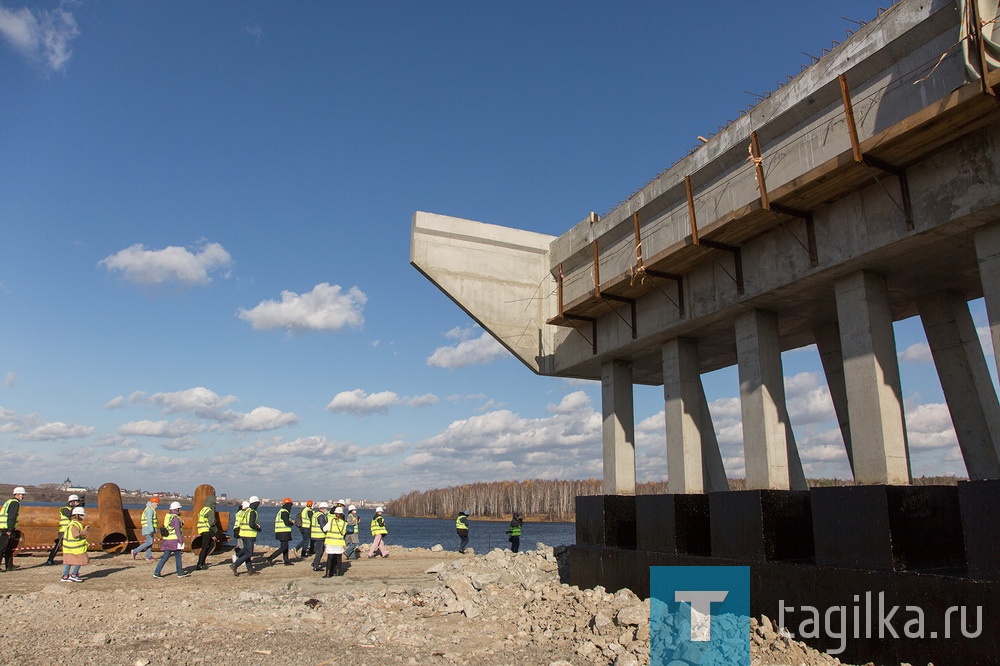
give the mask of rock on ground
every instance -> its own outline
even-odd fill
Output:
[[[649,603],[626,590],[612,593],[600,588],[582,590],[559,582],[567,563],[551,548],[539,543],[536,550],[516,554],[499,550],[471,557],[445,551],[390,547],[390,558],[353,561],[344,576],[325,579],[304,560],[293,566],[262,566],[260,576],[232,576],[228,553],[212,556],[208,571],[193,571],[194,555],[183,555],[189,578],[175,578],[172,561],[164,569],[165,579],[152,578],[153,564],[124,555],[99,555],[81,571],[85,583],[59,583],[62,566],[42,566],[43,557],[17,557],[18,570],[0,575],[0,663],[140,664],[271,664],[304,658],[325,663],[366,663],[582,666],[592,664],[630,666],[649,663]],[[780,636],[766,619],[751,625],[753,665],[802,664],[813,666],[840,664],[838,660]]]

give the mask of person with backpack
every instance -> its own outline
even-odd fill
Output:
[[[283,499],[281,507],[276,515],[274,524],[275,536],[279,543],[279,548],[268,556],[266,558],[268,565],[273,564],[275,559],[280,555],[283,556],[283,565],[288,566],[295,564],[289,560],[289,546],[292,536],[292,531],[293,523],[290,517],[290,511],[293,501],[287,497]]]
[[[313,500],[308,500],[305,507],[299,512],[296,518],[295,524],[299,529],[301,540],[296,549],[300,558],[304,558],[308,555],[313,553],[312,549],[311,532],[314,513],[313,506]]]

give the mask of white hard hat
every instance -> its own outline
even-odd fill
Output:
[[[20,494],[26,494],[25,488],[23,487],[18,486],[13,489],[12,493],[13,495]]]
[[[252,503],[256,502],[260,502],[260,501],[259,497],[255,496],[251,496],[248,501],[252,504]]]
[[[85,511],[84,507],[74,507],[71,512],[71,515],[85,515]]]
[[[342,515],[344,512],[343,508],[338,506],[334,509],[333,513],[335,514]]]
[[[181,509],[182,506],[180,502],[175,501],[170,504],[169,508],[170,510]]]
[[[356,511],[356,509],[355,505],[352,505],[348,506],[348,511]]]
[[[338,499],[336,502],[337,505],[342,505],[342,506],[346,504],[345,500],[341,499]]]
[[[241,508],[243,508],[244,509],[249,508],[250,504],[248,501],[244,500],[241,504]]]
[[[319,509],[320,508],[329,508],[329,503],[324,501],[323,501],[318,504]]]
[[[384,512],[384,508],[380,506],[375,509],[376,513],[382,513]]]
[[[79,496],[75,494],[70,494],[67,501],[79,501]]]

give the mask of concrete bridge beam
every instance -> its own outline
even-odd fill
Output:
[[[697,341],[689,338],[676,338],[662,345],[668,478],[672,494],[690,494],[729,489],[718,443],[701,380]]]
[[[962,295],[949,291],[939,291],[916,298],[917,305],[970,479],[999,479],[1000,474],[1000,408],[985,358],[967,303]]]
[[[634,408],[632,366],[625,361],[612,361],[601,364],[602,376],[603,454],[604,495],[634,495],[636,482],[635,463]]]
[[[846,390],[854,463],[854,479],[861,484],[909,484],[911,479],[896,348],[885,277],[869,271],[858,271],[835,281],[836,303],[840,327]]]
[[[737,316],[735,323],[746,472],[747,489],[806,489],[805,480],[788,417],[785,397],[777,314],[755,309]]]
[[[995,361],[998,371],[1000,371],[1000,224],[995,224],[979,231],[975,234],[974,239],[982,287],[991,333]]]

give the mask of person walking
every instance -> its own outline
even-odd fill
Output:
[[[233,528],[233,534],[235,542],[234,551],[232,555],[232,562],[235,563],[238,558],[243,554],[243,540],[240,536],[240,529],[244,521],[250,505],[248,501],[243,501],[238,509],[234,513],[232,522]]]
[[[70,520],[67,524],[66,529],[60,534],[60,542],[62,551],[63,571],[61,582],[69,582],[82,583],[83,579],[79,577],[80,567],[89,563],[88,551],[89,545],[87,534],[90,527],[83,524],[85,517],[85,509],[81,505],[71,508]]]
[[[311,531],[314,512],[313,508],[313,500],[308,500],[305,507],[299,513],[296,519],[296,525],[299,529],[301,540],[296,549],[300,558],[305,558],[308,554],[312,554]]]
[[[18,486],[13,489],[11,499],[6,500],[0,509],[0,557],[3,561],[5,571],[10,572],[15,568],[13,562],[13,553],[20,535],[17,531],[20,503],[26,494],[25,488]]]
[[[163,524],[164,535],[161,541],[161,547],[162,555],[155,568],[153,574],[153,578],[163,578],[161,572],[164,565],[173,554],[175,560],[176,572],[177,577],[186,577],[191,574],[183,571],[181,551],[184,547],[182,528],[183,522],[180,517],[181,504],[175,501],[170,504],[168,512],[164,515]]]
[[[313,571],[318,571],[322,570],[321,563],[325,550],[325,538],[326,527],[329,519],[328,516],[329,504],[321,501],[318,505],[319,512],[314,513],[312,520],[311,533],[311,548],[314,553],[314,558],[312,564]]]
[[[266,558],[270,566],[279,555],[283,555],[283,563],[286,567],[295,564],[289,560],[289,545],[292,538],[292,533],[293,521],[291,520],[290,511],[293,503],[291,499],[287,497],[283,499],[281,507],[275,517],[275,521],[274,526],[275,536],[279,543],[279,548]]]
[[[243,552],[231,566],[234,575],[239,575],[238,569],[241,564],[245,564],[249,575],[255,575],[259,573],[252,565],[252,560],[256,539],[262,529],[260,524],[257,510],[260,505],[260,499],[256,496],[250,496],[249,501],[249,507],[245,511],[239,530],[240,536],[243,541]]]
[[[207,570],[208,566],[206,562],[208,556],[214,549],[218,539],[219,529],[217,522],[216,507],[216,495],[209,495],[205,497],[204,504],[198,515],[197,530],[201,540],[196,570]]]
[[[80,503],[79,496],[75,494],[70,494],[66,505],[59,510],[60,519],[58,532],[52,548],[49,553],[48,557],[44,564],[50,566],[55,564],[54,560],[57,554],[61,549],[62,543],[66,529],[71,521],[72,512]]]
[[[373,542],[368,553],[368,558],[371,559],[377,554],[385,558],[389,557],[389,553],[384,543],[384,539],[388,532],[383,514],[384,512],[384,507],[377,507],[373,518],[370,524],[370,528],[373,538]]]
[[[357,550],[359,543],[359,535],[358,537],[359,522],[355,505],[349,505],[346,520],[346,535],[345,533],[346,547],[344,557],[344,561],[350,560],[354,554],[354,559],[360,559],[360,554]]]
[[[327,556],[326,572],[324,578],[342,575],[340,568],[341,561],[346,547],[346,534],[347,524],[344,517],[344,508],[338,505],[334,510],[331,518],[327,524],[325,540],[325,551]]]
[[[460,544],[458,550],[459,553],[464,554],[469,540],[468,514],[464,511],[460,511],[456,519],[456,531],[460,539]]]
[[[156,509],[160,498],[154,496],[150,498],[142,512],[141,517],[141,532],[145,539],[144,543],[131,551],[132,558],[136,559],[139,553],[146,552],[146,560],[149,561],[153,560],[152,548],[157,527]]]
[[[512,515],[512,519],[509,524],[507,532],[511,546],[511,550],[515,553],[519,552],[520,536],[521,538],[522,530],[523,520],[518,512],[514,512]]]

